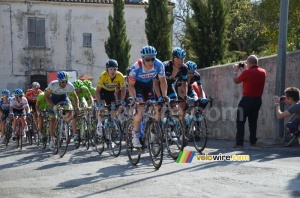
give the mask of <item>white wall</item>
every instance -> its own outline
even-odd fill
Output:
[[[108,58],[105,52],[104,43],[109,36],[108,27],[108,16],[110,12],[113,14],[113,4],[103,4],[64,2],[30,1],[14,0],[16,1],[0,1],[0,66],[1,70],[0,75],[0,90],[7,88],[11,90],[17,87],[25,89],[30,85],[30,75],[39,74],[45,74],[45,70],[62,70],[67,69],[78,70],[78,75],[85,73],[94,77],[93,85],[96,85],[99,75],[105,69],[105,64]],[[134,63],[139,57],[139,52],[142,47],[147,44],[144,25],[146,16],[144,5],[125,5],[125,18],[127,27],[127,35],[132,46],[130,63]],[[46,37],[46,49],[30,49],[27,47],[28,43],[27,32],[27,17],[45,17]],[[83,48],[83,33],[92,33],[92,48]]]

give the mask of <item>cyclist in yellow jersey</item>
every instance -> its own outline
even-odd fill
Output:
[[[106,66],[106,71],[102,72],[99,78],[96,90],[96,98],[98,103],[98,107],[100,111],[99,114],[100,115],[98,120],[97,131],[98,135],[102,135],[103,134],[102,129],[102,123],[103,111],[102,106],[105,104],[110,106],[111,102],[115,102],[115,104],[124,103],[125,93],[126,95],[125,84],[125,80],[123,75],[121,72],[117,71],[118,67],[118,64],[116,60],[112,59],[111,59],[107,61]],[[117,86],[119,86],[121,90],[120,98],[116,98],[115,95],[115,90]]]

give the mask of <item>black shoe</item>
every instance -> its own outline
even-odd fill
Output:
[[[243,145],[239,145],[235,144],[232,148],[243,148]]]

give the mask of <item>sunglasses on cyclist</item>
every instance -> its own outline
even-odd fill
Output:
[[[194,74],[196,72],[192,71],[188,71],[188,74]]]
[[[116,71],[118,69],[116,68],[108,68],[109,71]]]
[[[143,60],[147,62],[154,62],[155,58],[144,58]]]
[[[62,81],[60,81],[60,83],[65,84],[69,81],[64,80]]]

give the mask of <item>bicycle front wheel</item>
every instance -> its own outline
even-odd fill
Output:
[[[112,122],[115,124],[110,128],[112,128],[111,133],[111,144],[110,144],[112,152],[115,157],[118,157],[120,155],[121,149],[122,132],[121,131],[118,124],[116,122]]]
[[[126,122],[125,133],[126,131],[126,136],[125,141],[126,139],[126,151],[129,159],[132,164],[135,165],[139,163],[141,154],[141,148],[137,148],[133,147],[132,140],[133,121],[133,120],[134,119],[130,119]]]
[[[167,122],[166,122],[164,126],[163,125],[164,131],[164,135],[166,143],[166,145],[169,155],[175,160],[177,159],[180,153],[184,148],[185,144],[185,135],[183,127],[181,122],[180,122],[178,117],[173,118],[175,119],[167,118],[171,120]]]
[[[69,125],[65,121],[61,120],[58,121],[57,134],[58,134],[57,141],[58,152],[61,158],[62,157],[65,155],[65,154],[67,150],[69,141]]]
[[[205,117],[201,117],[201,121],[192,121],[191,126],[190,124],[189,130],[190,134],[192,134],[194,145],[196,150],[200,153],[205,149],[207,142],[207,123]]]
[[[149,152],[152,163],[155,168],[158,169],[161,167],[163,159],[163,142],[162,133],[160,125],[157,121],[152,121],[148,127],[147,134],[146,138],[147,138]]]

